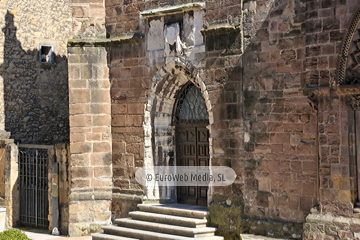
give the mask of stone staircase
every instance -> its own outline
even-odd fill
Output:
[[[183,204],[139,204],[138,207],[140,211],[129,212],[130,218],[115,219],[115,225],[105,226],[103,228],[104,233],[98,233],[92,234],[92,240],[98,240],[173,240],[192,239],[215,240],[223,240],[223,237],[215,236],[215,228],[207,227],[207,217],[209,213],[205,207]]]

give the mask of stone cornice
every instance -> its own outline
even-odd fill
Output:
[[[306,96],[314,95],[319,96],[321,95],[346,96],[360,95],[360,85],[340,85],[336,90],[332,89],[329,87],[324,86],[320,86],[308,87],[303,90],[303,94]]]
[[[86,46],[84,47],[99,46],[110,46],[116,44],[136,43],[144,41],[144,37],[143,34],[128,34],[130,35],[125,35],[109,38],[91,38],[83,39],[79,38],[69,39],[68,42],[67,46],[70,47],[81,47]]]
[[[305,88],[303,92],[305,96],[307,96],[310,101],[310,103],[314,110],[317,110],[318,108],[319,99],[322,97],[329,96],[337,97],[342,96],[345,100],[348,105],[352,107],[352,109],[356,111],[360,110],[360,85],[341,85],[335,90],[334,90],[329,87],[324,87],[318,86]]]
[[[203,2],[196,2],[194,3],[190,3],[174,6],[165,7],[161,8],[153,9],[140,12],[140,15],[145,18],[161,16],[165,16],[166,15],[180,13],[193,10],[197,10],[199,11],[204,9],[205,7],[205,3]]]
[[[211,35],[219,35],[226,34],[234,32],[239,32],[240,34],[240,26],[232,26],[228,24],[215,24],[217,25],[212,25],[205,29],[202,29],[201,32],[204,36]]]
[[[338,90],[332,90],[328,87],[318,87],[308,88],[304,89],[304,95],[308,96],[309,101],[310,100],[312,106],[316,111],[318,108],[319,97],[324,96],[340,96],[344,97],[345,100],[347,105],[351,107],[354,111],[360,111],[360,85],[341,85],[336,89]]]

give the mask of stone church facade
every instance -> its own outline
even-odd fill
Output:
[[[124,217],[140,203],[159,202],[179,202],[208,206],[211,225],[216,226],[219,234],[233,240],[242,232],[297,239],[357,239],[360,234],[358,202],[360,197],[359,171],[360,167],[359,83],[360,75],[360,0],[297,0],[239,1],[235,0],[203,1],[173,0],[77,0],[47,1],[15,1],[0,0],[3,54],[1,71],[3,102],[1,108],[2,145],[0,151],[4,156],[0,162],[3,171],[0,175],[0,194],[7,209],[8,226],[27,224],[22,219],[30,214],[19,199],[27,192],[20,187],[28,185],[23,157],[27,149],[46,149],[48,155],[46,191],[48,198],[48,229],[57,228],[73,237],[97,232],[116,218]],[[188,189],[142,186],[135,179],[136,170],[145,167],[189,165],[228,166],[235,170],[237,177],[231,186]]]

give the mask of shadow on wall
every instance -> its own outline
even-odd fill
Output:
[[[67,57],[57,55],[53,52],[54,48],[50,45],[45,44],[39,49],[29,50],[25,51],[22,46],[16,35],[17,28],[14,23],[14,16],[11,12],[7,11],[5,18],[5,26],[1,29],[5,36],[4,47],[4,60],[1,66],[1,75],[3,79],[4,105],[4,115],[0,115],[0,121],[5,123],[5,130],[11,133],[11,138],[20,143],[27,144],[44,144],[49,145],[57,143],[65,143],[69,142],[69,123],[68,78],[68,62]]]

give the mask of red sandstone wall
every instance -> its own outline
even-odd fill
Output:
[[[257,218],[262,216],[275,218],[302,221],[311,208],[319,203],[344,204],[349,207],[351,200],[351,191],[348,153],[348,107],[344,104],[345,99],[335,95],[330,97],[330,87],[336,80],[336,72],[343,39],[356,9],[357,1],[280,1],[268,8],[260,2],[246,2],[248,9],[244,16],[244,26],[245,46],[243,58],[244,70],[244,116],[245,132],[249,133],[250,138],[245,144],[243,180],[244,184],[243,190],[248,199],[249,204],[244,213]],[[318,104],[308,101],[305,88],[316,88],[320,86],[326,89],[321,97],[317,97]],[[349,213],[349,210],[338,210],[343,213]],[[329,207],[329,211],[335,210],[335,208]]]
[[[114,36],[143,31],[142,21],[139,12],[152,9],[155,9],[168,6],[172,6],[194,2],[206,2],[207,5],[206,10],[206,15],[205,19],[207,23],[205,24],[210,24],[228,22],[234,25],[240,24],[241,18],[241,1],[237,0],[229,0],[207,1],[202,0],[198,1],[194,0],[158,0],[144,1],[126,0],[122,1],[116,0],[105,0],[106,12],[106,27],[108,36]]]
[[[73,37],[76,38],[105,38],[105,0],[72,0],[72,17],[73,15],[72,27]]]
[[[313,206],[321,202],[343,203],[350,206],[352,189],[348,156],[348,117],[344,99],[337,97],[316,97],[315,103],[309,99],[307,88],[327,87],[326,95],[330,95],[329,88],[335,80],[338,61],[344,35],[356,10],[357,1],[262,1],[244,1],[241,7],[238,1],[207,1],[206,6],[204,39],[206,51],[196,62],[208,91],[214,115],[214,122],[212,126],[212,165],[229,165],[237,171],[238,178],[231,187],[214,189],[213,197],[222,196],[227,200],[243,199],[245,216],[252,218],[303,222]],[[142,125],[146,95],[151,85],[150,80],[165,60],[159,55],[153,62],[146,56],[145,43],[140,40],[136,42],[122,42],[116,47],[110,47],[110,74],[112,81],[112,114],[115,192],[127,194],[142,194],[141,189],[132,181],[129,169],[142,166],[144,139]],[[128,33],[143,32],[146,28],[139,19],[139,11],[158,8],[173,3],[156,1],[147,2],[117,1],[106,1],[106,24],[108,37]],[[244,32],[212,30],[213,25],[225,23],[235,26],[242,21]],[[127,209],[116,202],[112,207],[120,215],[126,215]]]

